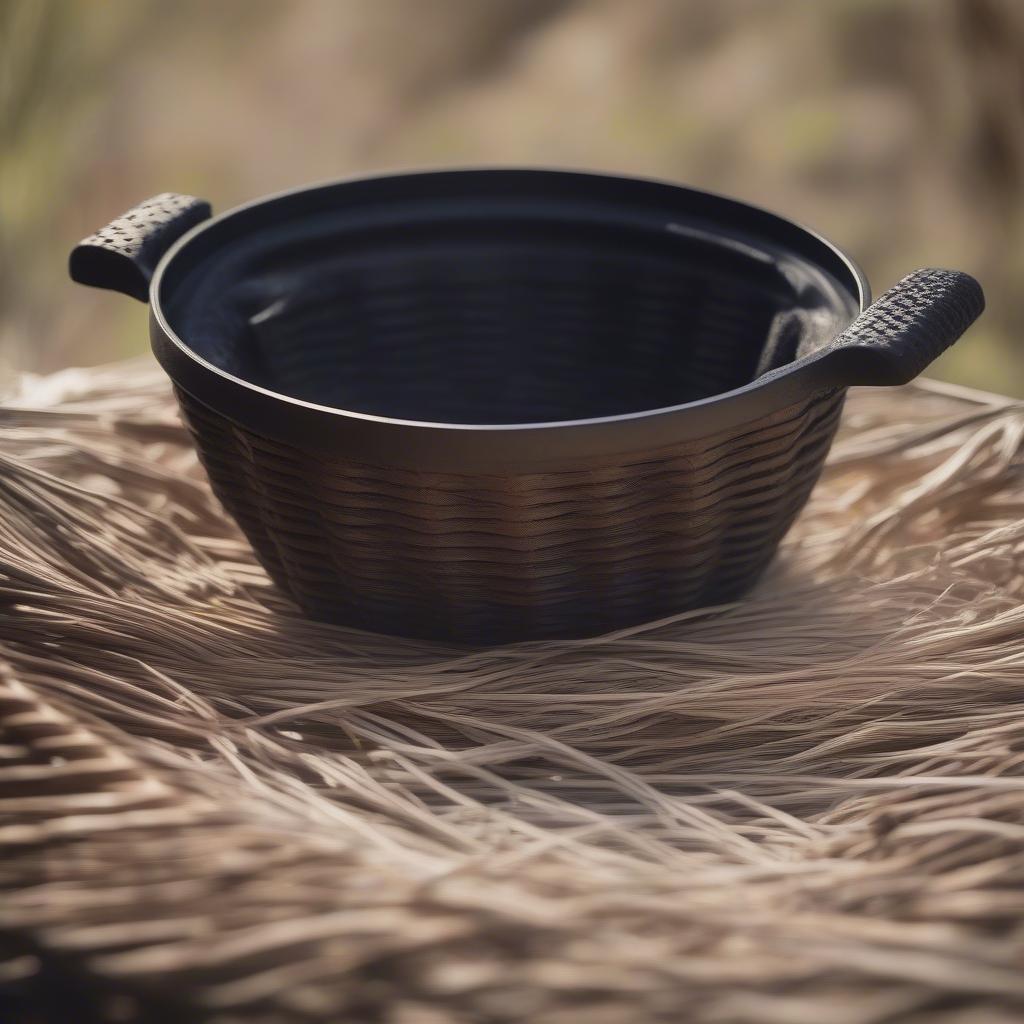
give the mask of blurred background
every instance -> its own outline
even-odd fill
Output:
[[[935,376],[1024,396],[1024,3],[1019,0],[293,0],[132,0],[0,0],[0,374],[93,363],[141,352],[148,346],[145,308],[120,296],[73,286],[66,278],[66,253],[75,242],[142,198],[164,190],[200,194],[219,211],[272,190],[374,170],[460,164],[534,164],[605,169],[666,178],[735,195],[810,224],[845,247],[866,268],[876,294],[919,265],[968,269],[985,284],[989,313],[935,368]]]

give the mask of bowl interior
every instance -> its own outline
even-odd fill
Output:
[[[168,309],[170,324],[193,351],[222,370],[282,395],[340,409],[400,419],[459,424],[514,424],[565,421],[634,413],[678,405],[731,390],[751,381],[764,369],[764,348],[785,316],[800,309],[824,342],[855,314],[853,299],[824,269],[792,252],[700,222],[624,216],[613,207],[577,209],[565,201],[525,208],[494,202],[343,210],[252,232],[207,257]]]

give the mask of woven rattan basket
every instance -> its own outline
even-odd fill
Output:
[[[313,616],[381,632],[473,642],[591,635],[738,596],[756,580],[812,490],[833,436],[848,384],[894,384],[911,379],[963,332],[984,306],[978,283],[958,271],[917,271],[871,306],[864,276],[835,246],[783,219],[727,199],[661,183],[567,172],[494,170],[412,174],[344,182],[273,197],[210,220],[207,203],[169,194],[142,204],[74,249],[71,276],[150,300],[153,350],[171,377],[213,486],[280,587]]]

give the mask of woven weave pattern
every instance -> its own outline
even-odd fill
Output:
[[[919,270],[907,275],[827,345],[827,350],[851,346],[873,350],[885,357],[890,368],[887,383],[906,383],[918,376],[974,322],[984,309],[985,301],[980,285],[967,274],[951,270],[933,268]],[[820,339],[807,333],[797,353],[802,356],[808,354],[820,345]]]
[[[741,434],[720,434],[644,455],[642,461],[611,461],[599,468],[500,477],[431,473],[370,466],[297,450],[246,431],[180,391],[178,396],[217,495],[243,528],[270,574],[289,595],[314,616],[378,631],[440,638],[521,639],[593,634],[738,596],[756,580],[811,491],[837,426],[843,392],[828,392],[749,424]]]
[[[98,231],[82,240],[71,253],[70,270],[72,278],[83,283],[103,286],[122,291],[143,301],[147,301],[149,281],[156,264],[169,246],[186,231],[211,215],[210,205],[205,201],[186,195],[162,193],[137,205]]]
[[[165,235],[171,229],[180,234],[184,219],[194,224],[208,208],[208,204],[191,196],[168,193],[162,193],[141,203],[116,220],[82,241],[81,245],[107,249],[129,258],[152,262],[147,255],[151,249],[160,254],[166,248]]]
[[[213,360],[280,393],[340,409],[413,420],[456,423],[537,423],[617,415],[676,405],[727,391],[749,382],[775,312],[794,301],[779,284],[722,270],[707,253],[688,254],[626,239],[552,239],[527,226],[515,240],[502,225],[499,243],[471,238],[392,245],[359,245],[355,255],[327,267],[256,277],[227,285],[214,302],[196,303],[184,325],[189,341]],[[225,323],[225,310],[244,311],[262,287],[267,306],[250,322]]]

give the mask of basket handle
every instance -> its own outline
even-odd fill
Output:
[[[840,386],[863,385],[893,385],[909,383],[961,336],[983,311],[986,302],[980,284],[967,273],[942,269],[921,269],[910,273],[884,294],[831,341],[811,351],[814,341],[812,337],[805,338],[798,349],[796,357],[808,356],[832,383]]]
[[[69,260],[69,274],[78,283],[122,292],[144,302],[148,301],[149,283],[158,262],[170,246],[190,228],[211,216],[210,203],[195,197],[171,193],[163,193],[144,201],[80,242],[71,252]]]

